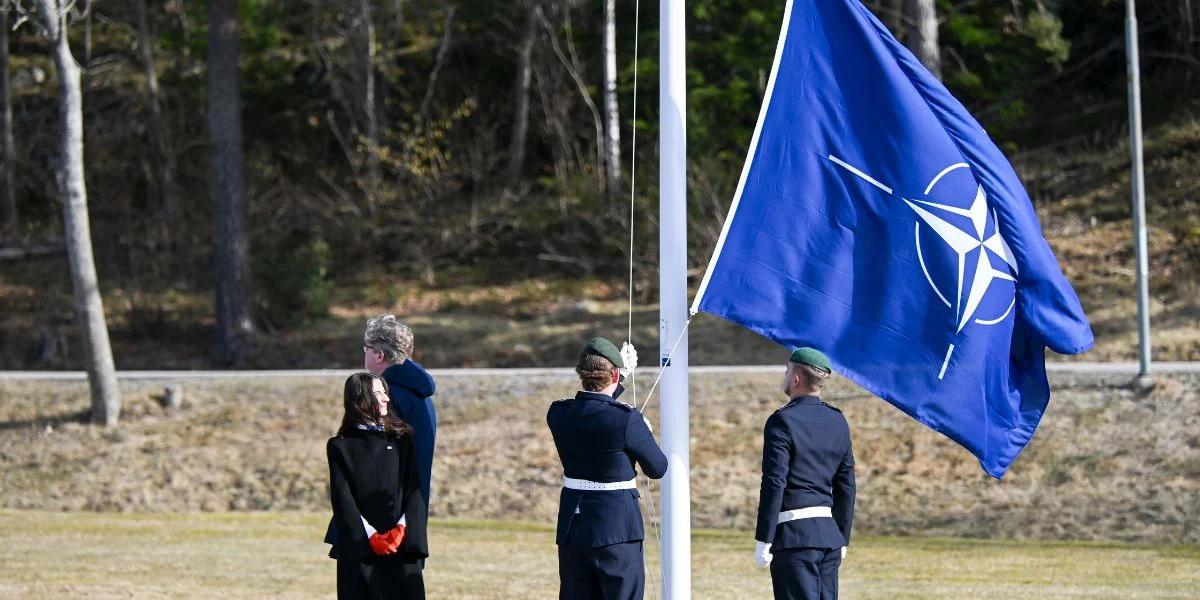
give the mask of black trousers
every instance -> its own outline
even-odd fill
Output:
[[[613,544],[594,548],[571,543],[569,539],[566,544],[559,546],[560,600],[642,600],[644,593],[645,580],[642,541]]]
[[[418,559],[397,554],[385,557],[371,557],[366,562],[350,559],[337,559],[337,597],[341,600],[424,600],[425,596],[421,566]]]
[[[810,548],[799,548],[774,551],[770,568],[775,600],[836,600],[838,596],[838,571],[841,562],[840,549]]]

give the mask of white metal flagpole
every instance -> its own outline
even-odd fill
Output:
[[[662,368],[660,399],[660,427],[664,452],[670,464],[663,485],[663,519],[661,557],[663,568],[663,598],[670,600],[690,600],[690,528],[688,370],[686,254],[686,151],[685,0],[661,0],[660,6],[660,353]]]

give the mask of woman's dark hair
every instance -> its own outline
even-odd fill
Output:
[[[392,414],[380,415],[379,405],[373,394],[373,382],[379,380],[387,391],[387,382],[379,377],[370,373],[363,372],[353,374],[346,380],[344,388],[344,415],[337,435],[345,435],[357,429],[358,425],[381,426],[385,432],[393,437],[399,438],[412,433],[408,424]]]

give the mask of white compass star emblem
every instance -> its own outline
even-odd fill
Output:
[[[985,238],[988,209],[985,190],[980,185],[970,208],[966,209],[925,201],[904,199],[905,203],[958,255],[957,290],[955,308],[958,318],[957,331],[961,331],[974,315],[992,282],[997,279],[1015,281],[1014,275],[995,269],[989,256],[988,250],[1005,263],[1015,275],[1018,269],[1011,250],[1001,234],[994,212],[992,216],[996,226],[993,234]],[[965,264],[968,255],[975,250],[979,252],[975,275],[970,281],[965,308],[961,301],[963,293]],[[973,233],[958,228],[925,207],[969,218],[973,226]],[[930,284],[945,303],[951,305],[930,278]]]
[[[987,320],[974,317],[993,282],[1003,280],[1015,282],[1018,271],[1016,260],[1007,242],[1001,234],[996,211],[989,210],[986,191],[976,182],[975,195],[969,209],[924,200],[900,199],[916,213],[920,220],[914,224],[914,237],[917,255],[926,279],[941,301],[955,311],[956,335],[971,321],[981,325],[995,325],[1005,320],[1015,306],[1015,291],[1007,309],[998,318]],[[922,222],[931,229],[957,254],[957,269],[955,303],[951,303],[934,281],[923,255],[920,236]],[[829,154],[830,161],[890,196],[896,196],[892,188],[838,157]],[[933,178],[922,194],[927,198],[941,179],[959,169],[971,169],[967,163],[955,163]],[[939,381],[943,378],[956,346],[950,342],[938,374]],[[968,218],[970,225],[967,229],[960,228],[942,215],[947,214]],[[978,252],[974,275],[968,280],[965,272],[968,258]],[[989,215],[993,223],[992,234],[987,236]],[[1006,266],[1008,270],[998,270],[995,266]],[[964,286],[967,286],[964,306]]]

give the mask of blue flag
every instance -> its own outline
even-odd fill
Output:
[[[1043,237],[1033,207],[1012,167],[975,119],[863,5],[855,0],[790,0],[763,106],[731,210],[694,307],[745,326],[785,346],[810,346],[823,350],[842,374],[974,453],[987,473],[1000,479],[1032,436],[1050,399],[1044,361],[1045,347],[1066,355],[1084,352],[1094,339],[1079,301]]]

